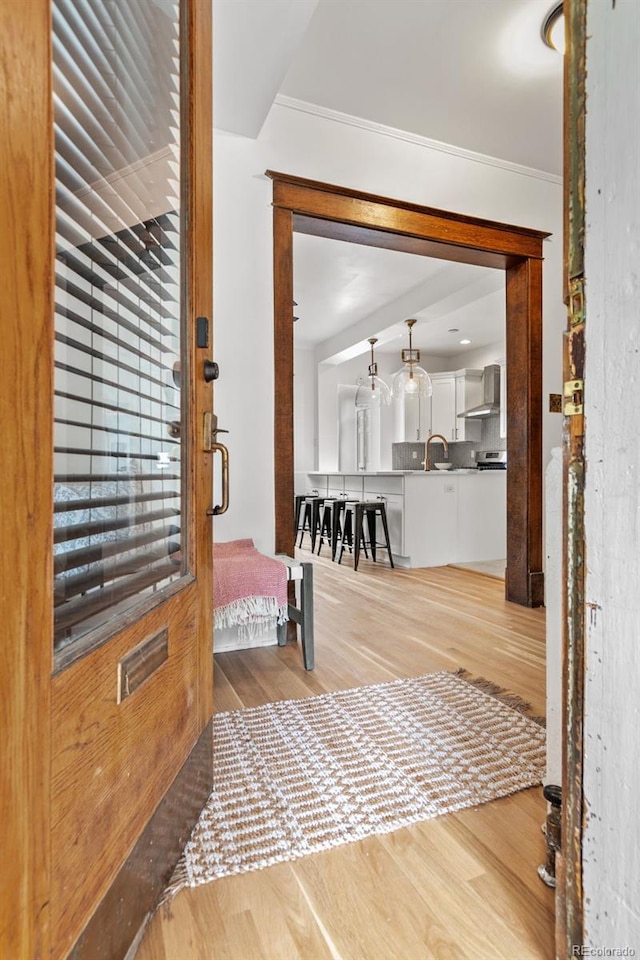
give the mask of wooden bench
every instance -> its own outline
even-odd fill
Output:
[[[288,602],[288,617],[300,626],[300,631],[304,668],[311,671],[314,667],[314,631],[313,608],[313,564],[309,562],[301,562],[284,554],[276,554],[275,558],[282,562],[287,568],[287,580],[294,583],[294,591],[299,583],[295,604]],[[284,646],[287,641],[287,622],[277,625],[277,640],[279,646]]]

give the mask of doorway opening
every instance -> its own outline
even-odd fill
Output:
[[[273,181],[274,235],[275,460],[276,551],[290,553],[294,547],[295,533],[292,507],[294,496],[293,366],[293,233],[298,232],[417,254],[455,262],[497,268],[505,271],[507,392],[510,398],[507,419],[507,564],[505,584],[505,599],[530,607],[543,604],[542,525],[542,243],[548,233],[451,213],[278,173],[266,171]]]

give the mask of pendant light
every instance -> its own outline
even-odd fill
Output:
[[[355,401],[356,407],[368,407],[386,405],[390,405],[392,400],[390,388],[384,380],[377,375],[377,364],[374,359],[374,348],[377,338],[368,338],[371,354],[371,361],[368,368],[368,379],[359,378]]]
[[[422,398],[429,398],[432,394],[432,382],[426,370],[419,366],[420,358],[420,350],[412,348],[412,328],[416,322],[414,318],[405,321],[409,331],[409,349],[402,349],[402,359],[404,366],[394,375],[393,384],[393,396],[397,398],[404,398],[416,396]]]
[[[545,44],[563,56],[565,52],[565,27],[564,6],[561,1],[553,7],[545,19],[542,26],[542,38]]]

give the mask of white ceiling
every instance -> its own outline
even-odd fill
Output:
[[[497,270],[300,234],[294,234],[294,297],[297,304],[294,312],[299,318],[294,328],[296,347],[318,347],[318,359],[336,362],[368,351],[367,337],[377,336],[380,350],[392,344],[394,349],[409,345],[404,321],[410,317],[418,319],[413,332],[414,345],[438,356],[452,356],[505,340],[504,272]],[[459,343],[464,337],[472,341],[467,346]]]
[[[215,124],[219,129],[253,138],[257,137],[319,0],[213,0],[213,63],[214,67],[213,102]]]
[[[460,147],[557,174],[562,173],[562,58],[541,42],[541,25],[555,0],[320,0],[279,92],[286,95]]]
[[[214,108],[217,127],[256,138],[276,93],[553,174],[561,174],[562,128],[562,58],[542,44],[539,29],[555,0],[214,0]],[[422,319],[415,327],[416,345],[445,357],[465,350],[447,330],[473,323],[470,351],[504,337],[503,274],[494,271],[314,237],[295,235],[294,294],[297,303],[296,344],[315,347],[320,359],[336,359],[360,352],[368,336],[379,336],[382,346],[407,334],[402,321],[411,316]]]

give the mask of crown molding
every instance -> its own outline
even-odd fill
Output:
[[[423,148],[432,150],[474,162],[498,168],[516,174],[560,185],[564,182],[561,176],[552,173],[476,152],[382,124],[280,94],[273,100],[276,105],[322,118],[416,145]]]

